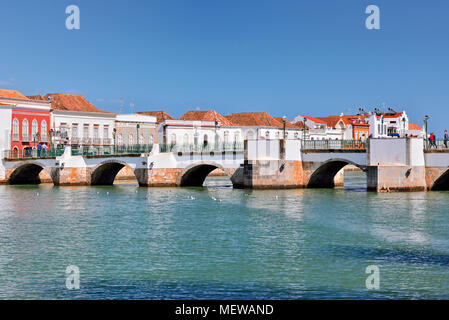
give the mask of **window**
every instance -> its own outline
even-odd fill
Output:
[[[22,123],[22,140],[25,141],[29,141],[29,127],[28,120],[26,119],[24,119]]]
[[[77,139],[78,137],[78,125],[76,124],[72,124],[72,139]]]
[[[234,137],[234,142],[238,143],[240,139],[240,133],[239,132],[235,132]]]
[[[14,119],[13,122],[13,141],[19,141],[19,121],[16,119]]]
[[[36,119],[33,119],[32,124],[32,134],[34,138],[38,132],[38,123]]]
[[[278,132],[277,131],[275,136],[277,140],[278,139],[280,138],[280,133]]]
[[[175,145],[176,143],[176,134],[172,133],[170,136],[170,144]]]
[[[130,134],[128,139],[130,140],[128,141],[130,146],[134,144],[134,141],[133,136],[134,135]]]
[[[86,139],[90,138],[89,137],[89,127],[88,123],[87,125],[85,124],[83,128],[83,137]]]
[[[208,136],[206,133],[203,138],[203,145],[206,146],[208,145]]]
[[[144,143],[144,136],[142,133],[139,137],[139,145],[143,145]]]
[[[227,144],[229,143],[229,133],[230,132],[226,131],[224,133],[224,143]]]
[[[183,143],[184,145],[188,145],[189,143],[189,135],[186,133],[185,132],[183,139]]]
[[[103,131],[103,139],[108,139],[109,137],[109,128],[108,126],[104,126]]]
[[[153,135],[150,135],[150,139],[149,140],[151,146],[154,142],[154,138]]]
[[[15,148],[14,146],[12,154],[12,158],[18,158],[19,156],[19,150],[16,146]]]
[[[295,132],[294,134],[294,138],[297,139],[298,137],[298,132]]]
[[[41,123],[41,136],[43,137],[47,137],[48,133],[47,123],[44,119]]]
[[[271,132],[267,131],[265,133],[265,138],[268,139],[270,138],[270,133]]]
[[[99,126],[97,125],[95,126],[94,127],[94,139],[98,139],[99,137]]]
[[[252,140],[254,138],[254,134],[253,131],[251,131],[251,130],[247,132],[247,137],[246,135],[247,139],[248,140]]]
[[[118,135],[118,145],[122,145],[123,143],[123,137],[121,133]]]

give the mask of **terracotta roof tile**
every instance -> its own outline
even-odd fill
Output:
[[[282,127],[283,125],[283,121],[285,121],[285,124],[286,128],[292,128],[297,129],[298,127],[290,122],[289,120],[285,119],[282,117],[272,117],[276,120],[281,123]]]
[[[62,94],[48,94],[44,96],[39,95],[33,96],[29,96],[31,99],[38,100],[48,101],[48,97],[51,97],[51,108],[54,110],[68,111],[87,112],[110,113],[110,112],[98,109],[86,100],[82,95]]]
[[[306,116],[302,116],[302,117],[307,119],[308,120],[312,121],[316,123],[324,124],[328,124],[326,122],[318,118],[314,117]]]
[[[266,112],[254,112],[250,113],[234,113],[225,117],[229,120],[236,126],[252,126],[271,127],[275,127],[282,128],[283,124],[271,116]]]
[[[179,118],[179,120],[187,120],[208,121],[216,121],[222,126],[235,126],[230,120],[217,113],[217,112],[213,110],[209,110],[207,111],[189,111]]]
[[[156,124],[157,122],[158,124],[166,120],[174,120],[174,118],[168,114],[163,111],[152,111],[148,112],[137,112],[137,114],[153,116],[157,118]]]
[[[0,98],[6,98],[17,99],[21,99],[28,100],[28,98],[26,96],[15,90],[0,89]]]
[[[417,124],[413,123],[409,123],[409,130],[422,130],[422,128]]]

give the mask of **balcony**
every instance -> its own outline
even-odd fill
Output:
[[[102,139],[100,138],[94,138],[93,140],[93,144],[96,145],[101,145],[102,143]]]
[[[72,138],[71,140],[71,144],[74,145],[79,145],[80,143],[80,139],[78,138]]]
[[[108,138],[104,138],[103,141],[103,145],[112,145],[112,140]]]
[[[27,134],[22,134],[22,142],[30,142],[30,136]]]
[[[19,134],[17,133],[15,134],[13,134],[12,137],[12,141],[17,142],[19,141]]]
[[[82,140],[82,144],[84,145],[88,145],[92,144],[92,142],[90,138],[83,138]]]

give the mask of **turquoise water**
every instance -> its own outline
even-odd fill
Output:
[[[30,186],[0,186],[0,299],[53,299],[306,299],[449,298],[449,192],[375,194],[364,192],[364,173],[350,172],[346,174],[346,189],[324,190],[307,189],[266,191],[233,190],[225,178],[209,178],[205,188],[140,188],[133,184],[123,184],[110,187],[54,187],[50,185]],[[367,290],[365,268],[373,264],[380,268],[380,290]],[[65,269],[70,265],[76,265],[80,271],[80,290],[67,290]]]

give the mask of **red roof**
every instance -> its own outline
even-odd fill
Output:
[[[409,130],[422,130],[422,128],[417,124],[413,123],[409,123]]]
[[[297,126],[293,124],[288,120],[282,117],[272,117],[276,120],[280,122],[283,127],[283,121],[285,121],[285,124],[286,128],[291,128],[298,129],[298,126]]]
[[[316,123],[324,124],[328,124],[323,120],[322,120],[319,118],[307,116],[302,116],[302,117],[307,119],[308,120],[312,121]]]
[[[283,124],[271,116],[266,112],[255,112],[251,113],[234,113],[225,117],[229,120],[236,126],[257,126],[272,127],[276,127],[280,128],[283,127]]]
[[[376,115],[379,120],[382,115],[383,115],[385,119],[386,118],[398,118],[402,116],[402,113],[398,113],[396,112],[394,113],[386,113],[376,114]]]
[[[82,95],[62,94],[48,94],[43,97],[41,95],[33,96],[29,97],[36,100],[41,100],[48,101],[48,97],[51,97],[51,108],[55,110],[68,111],[86,112],[90,112],[109,113],[109,112],[101,110],[97,108],[87,101]]]
[[[234,124],[229,120],[216,112],[217,111],[211,110],[207,110],[209,111],[189,111],[179,118],[179,120],[187,120],[208,121],[217,121],[222,126],[234,126]]]
[[[0,89],[0,98],[4,98],[19,99],[29,100],[26,96],[15,90]]]
[[[166,120],[174,120],[174,118],[168,114],[163,111],[151,111],[149,112],[137,112],[137,114],[153,116],[157,118],[156,123],[158,123],[158,124]]]

